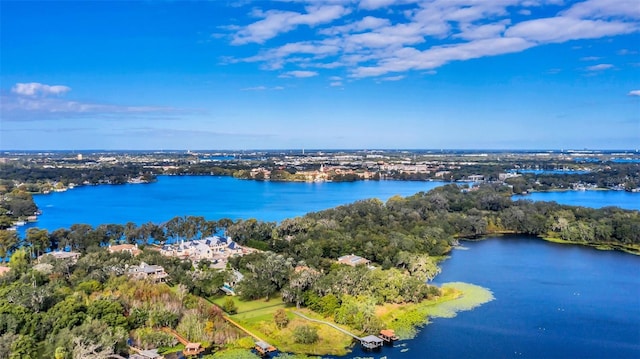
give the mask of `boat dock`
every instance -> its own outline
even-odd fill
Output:
[[[236,322],[226,315],[223,315],[223,318],[228,322],[247,334],[255,339],[255,349],[261,356],[265,356],[272,352],[276,352],[277,348],[263,340]]]
[[[189,341],[173,329],[166,327],[161,328],[162,331],[172,335],[182,344],[185,346],[183,353],[184,356],[195,356],[201,354],[205,350],[200,343],[191,342]]]
[[[296,311],[291,311],[295,314],[309,321],[327,325],[359,341],[364,348],[373,350],[379,348],[383,346],[385,341],[390,342],[398,339],[393,330],[385,330],[381,331],[381,337],[370,335],[364,337],[360,337],[332,323],[316,319],[310,318]],[[383,335],[382,333],[386,333]]]

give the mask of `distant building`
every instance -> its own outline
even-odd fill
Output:
[[[520,177],[521,175],[516,173],[510,172],[506,172],[508,173],[499,173],[499,180],[502,181],[503,181],[510,178]]]
[[[156,265],[150,265],[142,261],[139,266],[134,266],[128,269],[128,274],[135,279],[149,279],[154,282],[164,282],[168,276],[163,267]]]
[[[137,245],[127,244],[119,244],[121,245],[117,245],[113,246],[109,245],[108,250],[111,253],[121,252],[125,252],[129,253],[133,256],[138,256],[141,252]]]
[[[358,265],[366,265],[370,263],[370,261],[362,257],[356,255],[350,254],[352,255],[346,255],[338,258],[338,262],[344,264],[349,265],[354,267]]]

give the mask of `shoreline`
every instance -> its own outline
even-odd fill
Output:
[[[393,329],[400,338],[397,342],[404,342],[414,339],[418,332],[431,323],[430,318],[453,318],[460,312],[471,310],[495,299],[492,292],[488,289],[477,285],[461,282],[442,283],[440,288],[443,292],[441,296],[420,303],[384,304],[376,307],[376,316],[384,323],[384,327]],[[239,313],[230,317],[277,347],[280,352],[298,355],[320,356],[327,355],[342,357],[349,355],[355,346],[359,345],[356,341],[335,329],[325,325],[313,323],[294,315],[294,311],[302,312],[311,319],[324,321],[344,328],[349,331],[361,334],[358,330],[336,323],[329,317],[325,317],[306,308],[284,307],[290,319],[298,324],[305,323],[317,327],[324,336],[328,336],[323,342],[306,345],[290,343],[285,339],[288,329],[277,330],[274,326],[269,324],[266,316],[261,314],[262,320],[256,323],[250,318],[238,319]],[[229,348],[219,351],[224,359],[223,353],[235,351],[239,348],[231,344]],[[243,303],[250,303],[262,302],[258,300]],[[216,301],[211,302],[217,305]]]
[[[570,245],[579,245],[594,248],[598,250],[607,251],[613,250],[620,251],[633,255],[640,256],[640,246],[636,247],[632,246],[627,246],[615,243],[593,243],[579,242],[566,240],[559,238],[551,237],[535,236],[547,242],[559,244]]]
[[[604,251],[610,251],[612,250],[624,252],[633,255],[640,256],[640,246],[635,247],[633,246],[627,246],[620,244],[611,242],[599,243],[593,243],[570,241],[559,238],[537,235],[531,235],[513,232],[498,232],[496,233],[488,234],[480,236],[477,238],[459,238],[460,241],[468,241],[472,242],[481,241],[502,237],[506,235],[515,235],[528,236],[532,238],[540,239],[547,242],[566,245],[578,245]]]

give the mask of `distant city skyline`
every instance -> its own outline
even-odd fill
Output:
[[[0,150],[153,150],[332,149],[640,149],[640,7],[637,0],[491,0],[294,0],[264,1],[231,0],[202,2],[166,1],[110,2],[0,1]]]

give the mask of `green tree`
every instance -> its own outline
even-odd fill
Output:
[[[235,314],[237,311],[237,306],[234,300],[230,297],[226,297],[222,305],[222,309],[226,312],[230,314]]]
[[[319,337],[316,328],[312,326],[308,325],[300,325],[295,327],[293,331],[293,335],[295,343],[304,344],[312,344],[318,341]]]
[[[25,335],[21,335],[12,345],[11,350],[11,354],[9,355],[9,359],[33,359],[37,358],[37,344],[34,339],[30,336]]]
[[[49,238],[48,232],[45,228],[41,230],[37,228],[29,228],[26,233],[25,241],[32,247],[37,257],[46,249],[50,247],[51,244]]]
[[[289,323],[289,319],[285,310],[281,308],[274,313],[274,321],[277,327],[281,329],[285,328]]]
[[[310,268],[304,268],[304,267],[292,275],[288,284],[282,291],[282,296],[284,301],[290,303],[295,303],[297,309],[304,302],[304,292],[313,286],[320,276],[320,273]]]
[[[23,273],[28,269],[30,261],[30,256],[26,249],[20,248],[15,251],[12,255],[9,262],[9,267],[16,271],[18,273]]]
[[[18,237],[16,231],[10,231],[2,229],[0,232],[0,260],[5,257],[7,253],[13,250],[17,247],[18,241]]]

